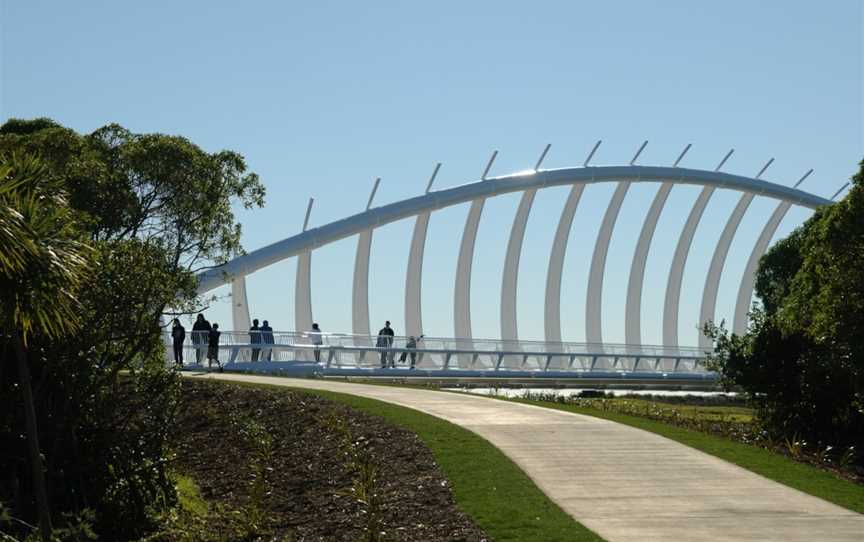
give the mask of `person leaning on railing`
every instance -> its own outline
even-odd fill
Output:
[[[402,352],[399,361],[400,363],[404,363],[410,351],[410,355],[411,359],[410,369],[415,369],[416,359],[417,355],[416,350],[417,346],[417,342],[422,339],[425,335],[420,335],[419,337],[409,336],[405,345],[406,350]]]

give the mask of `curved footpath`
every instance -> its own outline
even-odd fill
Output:
[[[713,541],[717,540],[788,541],[864,541],[864,516],[766,479],[746,470],[653,433],[593,417],[470,395],[404,388],[336,382],[313,379],[294,379],[241,374],[184,374],[188,377],[273,384],[299,388],[327,390],[372,398],[425,412],[473,431],[492,443],[521,467],[546,494],[572,517],[609,541]]]

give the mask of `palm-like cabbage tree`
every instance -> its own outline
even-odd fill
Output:
[[[88,246],[82,242],[73,213],[66,203],[61,185],[51,179],[46,168],[37,158],[28,156],[0,157],[0,322],[15,351],[19,378],[22,386],[30,460],[43,540],[48,540],[51,535],[51,523],[40,451],[28,361],[28,340],[34,335],[57,339],[75,329],[78,323],[76,293],[84,278],[88,264]]]

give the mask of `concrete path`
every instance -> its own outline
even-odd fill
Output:
[[[301,388],[331,390],[376,399],[422,411],[467,428],[491,442],[520,466],[552,500],[578,521],[611,542],[624,541],[707,541],[724,540],[745,541],[864,541],[864,516],[782,485],[721,460],[651,433],[592,417],[464,394],[326,381],[234,374],[209,375],[200,378],[267,383]]]

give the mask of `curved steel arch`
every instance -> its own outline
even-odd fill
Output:
[[[744,192],[716,247],[700,311],[701,321],[713,308],[717,285],[731,238],[750,201],[758,195],[781,200],[776,219],[773,215],[754,248],[739,290],[739,298],[752,291],[753,264],[764,251],[779,220],[780,207],[787,209],[794,204],[814,208],[832,201],[799,190],[752,178],[711,171],[681,168],[631,165],[558,169],[518,174],[488,179],[439,191],[369,210],[286,239],[237,258],[220,267],[199,275],[199,292],[205,292],[289,257],[298,256],[295,308],[295,324],[299,332],[307,330],[312,320],[310,283],[312,249],[359,233],[355,264],[353,302],[353,325],[355,333],[368,334],[368,264],[372,230],[376,227],[413,216],[417,216],[406,277],[406,326],[411,334],[422,334],[420,293],[423,253],[429,217],[432,211],[465,202],[471,202],[460,249],[455,287],[454,320],[457,337],[471,339],[470,284],[475,240],[485,200],[491,196],[520,191],[524,192],[513,225],[504,266],[501,297],[502,338],[516,340],[516,282],[525,226],[536,191],[544,187],[572,185],[554,240],[547,277],[545,315],[545,333],[547,341],[560,341],[560,289],[564,254],[572,220],[584,186],[592,183],[619,182],[605,215],[594,247],[586,308],[586,332],[589,342],[602,342],[601,302],[606,253],[621,204],[632,182],[658,182],[662,184],[645,219],[632,263],[626,307],[626,335],[629,342],[640,339],[640,295],[646,260],[654,230],[669,192],[674,184],[703,185],[703,191],[693,208],[678,243],[668,282],[664,310],[664,346],[677,345],[677,304],[680,293],[680,279],[695,229],[712,192],[719,187]],[[736,327],[742,327],[741,306],[740,300],[736,312]]]
[[[653,166],[592,166],[588,167],[558,169],[496,177],[426,194],[368,210],[322,226],[308,230],[240,256],[218,267],[200,274],[198,291],[204,293],[226,284],[236,275],[246,275],[293,256],[356,234],[365,229],[390,223],[419,214],[482,198],[535,188],[609,182],[627,179],[632,182],[667,182],[731,189],[786,201],[792,204],[815,209],[821,205],[832,204],[830,200],[796,189],[752,178],[707,170]]]
[[[299,253],[297,264],[295,287],[295,331],[298,333],[304,333],[312,329],[313,320],[311,298],[311,249],[307,249]]]
[[[625,312],[625,343],[634,345],[641,344],[641,302],[644,277],[648,254],[658,221],[672,188],[672,183],[664,182],[658,190],[646,216],[634,253],[629,276]]]
[[[470,298],[471,274],[476,237],[479,227],[479,223],[486,198],[478,198],[473,200],[467,217],[457,262],[456,281],[454,291],[454,322],[455,332],[454,337],[468,339],[472,338]]]
[[[677,242],[668,277],[664,303],[663,324],[663,345],[667,347],[678,347],[678,321],[680,296],[684,270],[694,235],[706,207],[716,188],[712,186],[705,186],[700,193],[690,212]]]
[[[705,282],[700,310],[699,329],[699,347],[708,349],[711,345],[711,339],[702,332],[702,327],[705,323],[713,321],[721,276],[730,247],[736,232],[749,206],[755,197],[754,193],[743,193],[728,220],[722,232],[714,251]]]
[[[370,255],[373,231],[371,228],[359,233],[355,259],[352,294],[352,330],[354,334],[366,336],[370,335],[368,291]]]
[[[530,189],[523,192],[513,223],[507,249],[502,276],[501,301],[501,339],[507,341],[518,341],[518,325],[516,313],[516,306],[519,266],[527,221],[538,189]]]
[[[417,215],[409,253],[406,276],[405,295],[405,323],[407,335],[416,337],[423,334],[421,298],[422,269],[426,237],[431,213],[427,211]]]
[[[551,250],[546,284],[544,314],[545,338],[547,342],[562,342],[560,315],[561,286],[564,260],[568,243],[573,220],[584,189],[584,184],[573,184],[561,214]]]
[[[759,261],[766,251],[771,240],[779,225],[791,207],[790,203],[784,201],[779,203],[763,228],[749,256],[738,291],[732,329],[735,334],[742,335],[747,331],[748,314],[755,283],[755,275]]]
[[[623,181],[618,184],[605,213],[594,248],[587,287],[586,306],[586,342],[598,344],[603,342],[602,337],[602,292],[605,273],[605,264],[609,246],[614,228],[621,206],[630,186],[630,181]]]

